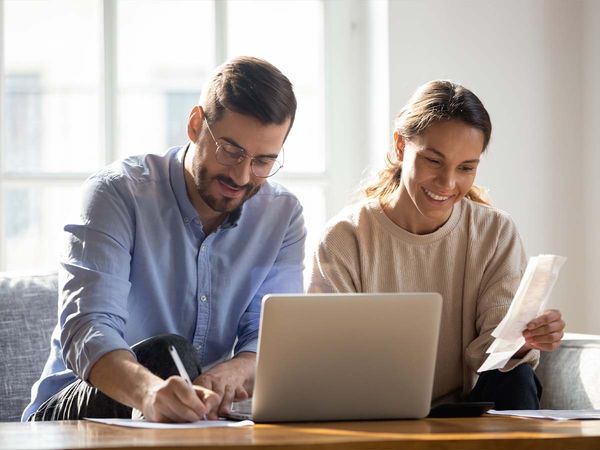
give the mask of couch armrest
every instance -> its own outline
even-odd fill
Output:
[[[542,352],[540,363],[536,372],[543,386],[543,393],[541,403],[541,408],[548,409],[600,409],[600,335],[591,335],[567,333],[564,337],[560,348],[554,352]]]

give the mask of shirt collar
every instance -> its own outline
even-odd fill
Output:
[[[183,163],[185,154],[189,144],[187,146],[183,146],[175,150],[171,158],[170,173],[171,186],[179,207],[182,216],[185,222],[189,222],[195,219],[199,219],[198,214],[191,202],[188,196],[184,176],[184,167]]]
[[[222,228],[226,229],[227,228],[232,228],[236,227],[241,216],[242,211],[243,207],[243,203],[242,205],[230,213],[222,225]]]

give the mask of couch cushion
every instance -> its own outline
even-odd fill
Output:
[[[600,409],[600,336],[590,335],[566,334],[559,349],[554,352],[542,352],[539,367],[535,370],[543,385],[543,393],[541,403],[541,408],[548,409]]]
[[[0,273],[0,397],[1,401],[0,414],[0,421],[18,421],[23,410],[29,401],[32,384],[39,378],[49,353],[51,333],[57,321],[57,273],[35,274],[22,274]]]

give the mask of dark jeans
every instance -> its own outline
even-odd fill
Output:
[[[131,418],[132,408],[113,400],[85,381],[78,379],[44,402],[36,412],[31,416],[30,421],[75,420],[86,417],[93,418]],[[194,380],[201,372],[196,350],[185,338],[177,335],[166,334],[146,339],[134,345],[132,349],[136,356],[139,363],[161,378],[165,379],[173,375],[180,375],[168,351],[168,345],[174,345],[191,379]]]
[[[523,409],[530,410],[539,409],[539,403],[542,393],[542,386],[530,365],[526,364],[522,364],[510,371],[506,372],[501,372],[498,370],[486,371],[481,374],[475,386],[467,398],[467,401],[478,402],[487,401],[495,402],[495,410],[516,410]]]

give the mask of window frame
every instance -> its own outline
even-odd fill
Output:
[[[360,0],[353,0],[346,2],[332,2],[321,0],[323,11],[322,89],[324,130],[325,171],[316,173],[282,171],[276,181],[283,183],[304,184],[321,188],[325,202],[325,218],[329,219],[347,203],[369,161],[369,150],[365,145],[366,139],[356,138],[369,135],[368,128],[364,70],[347,71],[348,63],[358,67],[364,63],[365,50],[365,4]],[[101,103],[101,116],[100,130],[102,166],[108,164],[118,158],[116,145],[118,120],[117,113],[117,0],[97,0],[100,4],[102,27],[101,65],[103,72],[99,88]],[[4,220],[4,196],[7,189],[17,186],[81,185],[91,173],[85,172],[10,172],[4,168],[3,151],[5,134],[3,118],[4,110],[5,62],[0,56],[0,271],[7,270],[6,238]],[[228,5],[226,1],[213,0],[215,30],[214,67],[227,59],[227,11]],[[0,51],[4,49],[5,41],[3,25],[0,29]],[[0,24],[4,24],[4,0],[0,0]],[[338,111],[343,109],[348,117],[337,117]],[[359,45],[346,45],[348,40]],[[350,98],[357,102],[353,105],[348,102]],[[306,248],[308,254],[312,248]]]

